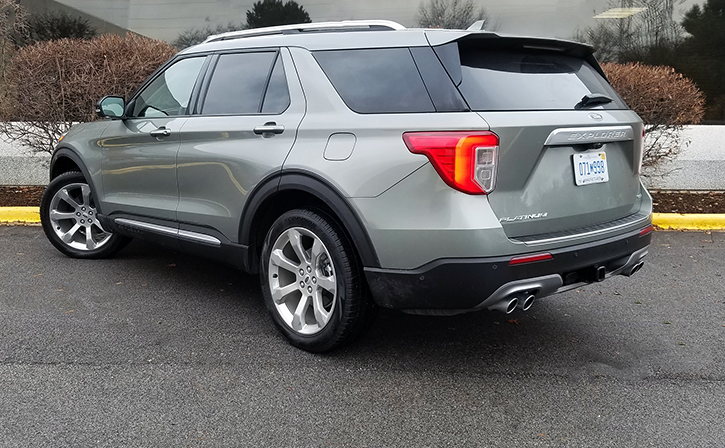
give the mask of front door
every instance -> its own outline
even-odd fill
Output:
[[[110,215],[121,213],[175,221],[178,202],[178,191],[176,171],[176,159],[180,143],[180,131],[188,119],[188,108],[191,95],[206,57],[194,57],[179,60],[162,72],[135,97],[130,107],[129,119],[112,121],[104,132],[100,143],[103,149],[102,176],[104,196],[102,200],[104,211]]]

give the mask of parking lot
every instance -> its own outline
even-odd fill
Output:
[[[50,245],[39,227],[0,227],[1,274],[0,321],[0,446],[116,446],[425,447],[459,446],[684,447],[725,447],[725,233],[657,232],[644,268],[632,278],[621,277],[538,301],[529,312],[507,315],[484,312],[452,317],[411,316],[384,310],[361,342],[327,355],[313,355],[290,347],[273,327],[262,302],[256,277],[244,275],[230,268],[135,241],[112,260],[90,261],[65,258]]]

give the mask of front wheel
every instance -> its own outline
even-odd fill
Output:
[[[61,174],[52,180],[46,189],[41,199],[40,216],[43,229],[50,242],[61,252],[68,256],[76,258],[104,258],[109,257],[126,245],[129,239],[125,237],[106,230],[97,219],[97,211],[90,187],[81,172],[72,171]]]
[[[300,209],[287,212],[278,218],[268,232],[263,245],[260,276],[264,300],[275,324],[292,345],[310,352],[324,352],[351,341],[363,332],[375,314],[375,307],[365,287],[362,270],[351,243],[334,221],[321,212],[314,210]]]

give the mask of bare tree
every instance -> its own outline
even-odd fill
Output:
[[[8,107],[8,96],[9,94],[7,77],[12,58],[16,51],[18,46],[26,43],[30,38],[30,29],[26,12],[20,5],[13,0],[0,0],[0,115],[2,115],[2,111]]]
[[[246,24],[235,24],[230,22],[228,25],[218,25],[213,28],[208,25],[202,28],[187,29],[181,32],[179,35],[171,44],[179,50],[202,43],[205,39],[211,35],[220,34],[227,32],[246,29]]]
[[[490,23],[490,18],[484,7],[477,8],[474,0],[425,0],[419,4],[417,15],[417,20],[420,27],[427,28],[465,29],[478,20],[485,20],[485,27],[489,30],[495,30],[496,24]]]
[[[682,38],[682,29],[673,17],[676,5],[681,4],[685,0],[610,0],[605,9],[620,8],[636,8],[641,10],[624,18],[599,18],[595,26],[579,30],[574,34],[574,39],[592,44],[597,50],[596,56],[599,60],[617,62],[642,61],[658,63],[663,62],[657,58],[661,53],[673,48]]]
[[[30,28],[26,11],[19,3],[13,0],[0,0],[0,39],[7,41],[16,46],[23,45],[30,36]]]

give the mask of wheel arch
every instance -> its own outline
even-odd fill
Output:
[[[247,270],[258,273],[261,249],[266,233],[276,219],[285,212],[294,208],[309,207],[321,209],[339,224],[354,246],[362,264],[367,267],[379,267],[379,260],[369,235],[357,213],[341,193],[327,182],[314,174],[300,171],[283,172],[266,180],[258,186],[247,201],[242,216],[239,237],[239,243],[249,247]]]
[[[88,171],[81,159],[77,154],[70,149],[64,147],[56,150],[53,154],[50,164],[50,180],[52,180],[59,175],[69,171],[80,171],[86,178],[90,177]]]
[[[80,171],[90,186],[93,197],[96,198],[96,207],[99,213],[102,213],[98,192],[92,180],[90,172],[80,156],[70,148],[65,147],[61,147],[54,152],[50,163],[49,176],[51,181],[61,174],[72,171]]]

